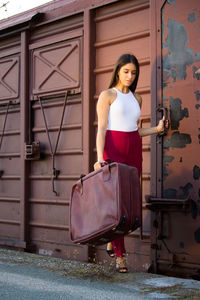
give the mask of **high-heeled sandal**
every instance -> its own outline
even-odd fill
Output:
[[[108,249],[108,243],[107,246],[106,251],[108,255],[112,258],[116,257],[115,256],[114,250],[112,249]]]
[[[128,272],[128,268],[127,270],[125,259],[122,257],[117,257],[116,260],[116,271],[120,273],[126,273]]]

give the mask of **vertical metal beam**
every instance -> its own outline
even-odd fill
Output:
[[[28,97],[28,60],[29,62],[28,53],[28,32],[24,30],[21,34],[21,60],[20,91],[21,95],[20,99],[20,151],[21,155],[20,164],[21,169],[20,192],[20,240],[26,244],[27,238],[27,187],[27,162],[25,161],[24,150],[24,146],[27,141],[28,137],[28,119],[29,111],[28,106],[29,108]]]
[[[156,122],[156,118],[157,96],[157,40],[157,30],[156,32],[157,24],[156,19],[157,15],[156,6],[156,0],[150,0],[150,24],[151,40],[150,38],[151,46],[151,126],[155,126]],[[151,177],[150,192],[151,196],[156,197],[157,195],[157,152],[156,137],[152,135],[151,140]],[[156,215],[154,211],[151,211],[151,253],[151,271],[157,273],[157,249],[152,245],[156,245],[157,235],[157,228],[154,227],[155,223]]]
[[[157,110],[162,104],[162,88],[161,67],[162,69],[161,61],[162,57],[161,50],[161,16],[160,14],[163,3],[163,0],[151,0],[150,3],[151,25],[151,125],[155,126],[161,116]],[[161,197],[162,191],[162,149],[161,138],[152,135],[151,140],[151,196],[156,197]]]
[[[161,77],[162,67],[161,63],[162,59],[161,38],[162,35],[161,20],[161,11],[163,4],[166,1],[160,0],[150,0],[151,27],[151,125],[155,126],[160,116],[157,110],[162,104],[162,75]],[[151,139],[151,196],[156,197],[162,197],[162,138],[154,136]],[[151,214],[151,251],[152,271],[157,273],[157,240],[158,236],[157,219],[158,217],[156,212],[152,211]]]
[[[96,52],[95,51],[94,46],[96,34],[96,31],[94,19],[94,11],[89,9],[84,9],[84,38],[83,61],[83,104],[82,108],[83,114],[82,113],[83,119],[83,172],[86,174],[93,170],[92,162],[93,162],[92,155],[93,157],[93,148],[95,144],[95,135],[93,123],[94,118],[95,114],[95,105],[94,101],[95,89],[95,77],[93,71],[95,67]],[[93,262],[95,259],[95,248],[91,247],[88,247],[88,261]]]
[[[151,126],[155,126],[156,122],[156,117],[157,97],[157,79],[156,81],[157,75],[157,51],[156,38],[157,34],[156,30],[157,26],[156,17],[156,0],[151,0],[150,3],[150,28],[151,36],[150,40],[151,44],[151,60],[150,58],[151,64]],[[156,149],[157,151],[156,142],[156,137],[152,135],[151,140],[151,186],[150,184],[151,190],[150,189],[151,196],[156,197],[156,190],[157,192],[156,184],[157,178],[156,174],[157,168],[156,166],[157,164],[156,156],[157,157]]]
[[[83,113],[83,168],[83,172],[87,174],[88,172],[92,170],[92,164],[91,166],[92,159],[94,139],[95,139],[93,125],[92,120],[93,122],[95,111],[94,97],[95,93],[95,77],[93,71],[95,67],[95,57],[96,57],[94,48],[95,36],[94,11],[89,9],[84,9],[84,32],[83,67],[83,107],[82,105]]]

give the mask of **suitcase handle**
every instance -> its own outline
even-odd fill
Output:
[[[82,178],[77,182],[76,187],[77,190],[82,196],[83,192],[83,187]]]
[[[81,196],[83,193],[83,177],[87,176],[85,174],[81,174],[80,177],[80,178],[76,185],[76,189],[77,189],[79,193],[80,191]]]
[[[106,164],[103,168],[102,166],[103,180],[104,182],[109,181],[111,177],[111,175],[110,164]]]
[[[100,170],[102,171],[103,181],[105,182],[110,180],[111,176],[110,164],[107,164],[103,166]],[[78,192],[82,195],[83,193],[83,177],[87,176],[85,174],[81,174],[80,178],[76,185],[76,188]]]

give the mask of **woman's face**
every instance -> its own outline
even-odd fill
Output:
[[[128,87],[132,84],[136,77],[136,66],[132,63],[128,63],[124,65],[120,68],[120,69],[118,73],[118,83],[122,84],[124,86]]]

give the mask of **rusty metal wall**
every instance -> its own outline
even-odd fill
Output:
[[[96,78],[96,91],[95,100],[97,100],[100,92],[108,87],[111,77],[114,65],[119,56],[125,53],[133,53],[139,59],[140,67],[140,76],[137,91],[143,98],[142,113],[141,118],[143,126],[150,126],[150,38],[149,9],[149,1],[119,1],[119,2],[97,9],[95,18],[96,30],[96,40],[94,45],[96,53],[96,67],[94,71]],[[143,207],[143,241],[140,240],[140,231],[135,232],[126,238],[126,245],[128,253],[128,262],[134,269],[147,270],[149,263],[149,243],[150,221],[150,212],[146,210],[145,204]],[[143,195],[149,193],[150,187],[150,139],[147,137],[143,139],[143,170],[142,175],[143,191]],[[107,261],[108,259],[105,253],[105,247],[99,247],[96,252],[96,257],[97,261]],[[96,119],[94,124],[97,125]]]
[[[198,0],[184,1],[179,0],[173,1],[157,1],[156,15],[163,21],[160,25],[158,20],[156,32],[160,32],[160,42],[163,48],[157,51],[157,67],[162,79],[159,79],[157,98],[158,104],[161,96],[162,103],[168,110],[171,127],[168,133],[163,139],[162,148],[158,149],[161,145],[157,147],[158,153],[162,152],[162,162],[158,168],[157,180],[161,179],[159,184],[160,188],[154,191],[154,196],[157,195],[157,203],[151,204],[152,214],[152,258],[154,266],[154,271],[189,276],[195,278],[199,278],[200,263],[200,241],[199,237],[200,227],[199,209],[200,193],[200,180],[199,140],[200,121],[199,106],[199,98],[200,62],[200,45],[199,41],[200,31],[200,8]],[[162,174],[162,178],[158,177]],[[156,160],[161,159],[157,157]]]

